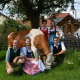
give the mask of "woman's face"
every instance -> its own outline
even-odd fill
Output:
[[[30,39],[26,39],[25,44],[26,42],[26,46],[29,46],[30,44]]]
[[[45,27],[46,27],[47,23],[45,22],[43,22],[42,26]]]
[[[50,22],[50,24],[53,28],[54,26],[54,22]]]

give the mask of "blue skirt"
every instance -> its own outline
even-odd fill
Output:
[[[57,35],[52,34],[51,36],[50,34],[49,46],[50,46],[54,43],[53,38]]]

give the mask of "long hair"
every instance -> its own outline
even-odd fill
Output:
[[[29,39],[31,40],[29,36],[26,36],[25,38],[25,42],[28,38]],[[26,46],[26,42],[25,45],[23,46]],[[30,45],[31,45],[31,44],[30,43]]]
[[[54,27],[56,28],[54,20],[50,21],[53,22],[54,22],[54,26],[51,26],[50,30],[51,29]]]

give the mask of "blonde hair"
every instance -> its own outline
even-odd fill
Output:
[[[54,25],[55,29],[56,27],[54,20],[52,20],[50,21],[54,23]],[[51,27],[50,29],[54,27],[52,26]]]

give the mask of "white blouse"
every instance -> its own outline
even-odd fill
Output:
[[[48,27],[48,33],[50,33],[50,29]],[[43,27],[41,27],[41,30],[43,30]],[[40,26],[38,29],[40,30]],[[46,29],[47,31],[47,28]]]
[[[25,55],[28,55],[26,54],[27,52],[28,49],[28,52],[32,52],[32,50],[30,50],[26,47],[23,47],[22,49]]]

